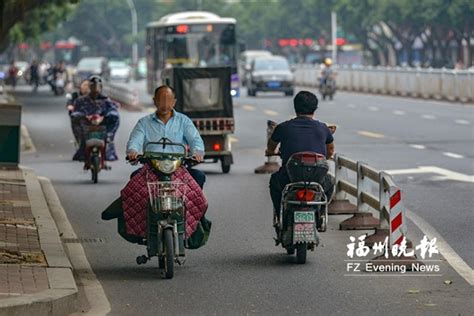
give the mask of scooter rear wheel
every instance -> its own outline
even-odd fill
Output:
[[[173,278],[174,274],[174,252],[173,231],[170,229],[166,229],[164,232],[164,249],[165,255],[163,259],[164,267],[164,272],[163,274],[166,279],[170,279]]]
[[[296,247],[296,251],[297,263],[300,264],[305,264],[306,262],[307,249],[307,245],[304,243],[302,244],[298,244]]]

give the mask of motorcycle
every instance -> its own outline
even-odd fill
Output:
[[[321,181],[328,171],[329,167],[324,156],[313,152],[300,152],[292,155],[288,161],[286,168],[288,174],[291,182],[283,188],[281,204],[278,216],[279,220],[275,228],[277,233],[276,243],[282,245],[290,256],[296,253],[297,263],[302,264],[306,263],[307,250],[314,251],[315,246],[318,246],[320,239],[319,232],[325,232],[327,228],[328,216],[327,206],[328,204],[328,199],[321,184]]]
[[[100,125],[105,117],[97,114],[86,116],[86,118],[90,124],[86,125],[85,138],[85,151],[84,170],[91,170],[91,176],[93,183],[97,183],[100,170],[110,170],[105,161],[105,157],[107,141],[106,142],[107,135],[106,130],[106,126]]]
[[[189,248],[185,227],[186,212],[185,197],[186,185],[177,181],[172,181],[172,175],[182,166],[193,166],[198,163],[195,159],[188,156],[185,145],[174,143],[167,138],[163,138],[157,142],[151,142],[146,144],[144,150],[144,154],[139,156],[136,161],[130,161],[131,164],[141,163],[142,164],[148,164],[158,177],[158,181],[151,181],[147,183],[149,197],[147,221],[147,229],[146,238],[138,243],[146,245],[148,254],[136,257],[136,264],[144,264],[154,256],[158,256],[158,264],[160,273],[164,278],[169,279],[173,278],[174,274],[174,262],[181,266],[185,261],[185,248]],[[151,145],[162,145],[163,149],[167,146],[173,146],[183,148],[183,153],[150,152],[146,149]]]
[[[328,95],[330,100],[332,100],[336,91],[336,82],[332,75],[325,78],[323,79],[321,84],[320,87],[320,92],[322,96],[322,97],[324,101]]]
[[[64,73],[62,73],[58,72],[54,81],[54,91],[55,95],[63,95],[65,92],[65,87],[66,83],[65,82],[65,77]]]

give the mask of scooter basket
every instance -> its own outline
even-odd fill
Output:
[[[148,189],[151,209],[155,213],[166,213],[175,212],[184,213],[185,205],[185,196],[184,191],[186,187],[183,183],[179,182],[167,181],[162,181],[160,182],[147,182]]]
[[[291,182],[320,182],[327,173],[329,169],[329,166],[324,156],[313,152],[299,152],[301,153],[296,153],[291,156],[286,165],[287,172]]]

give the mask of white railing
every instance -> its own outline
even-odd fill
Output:
[[[444,99],[451,101],[470,102],[474,102],[474,71],[443,69],[435,69],[375,67],[360,67],[341,66],[334,68],[337,73],[337,87],[342,90],[405,96],[421,98]],[[298,85],[315,87],[319,85],[318,78],[320,71],[320,67],[310,64],[299,64],[295,70],[295,83]]]

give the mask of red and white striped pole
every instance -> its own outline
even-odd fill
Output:
[[[400,188],[394,186],[389,188],[390,198],[389,202],[390,212],[390,246],[396,245],[400,245],[403,239],[406,235],[406,219],[405,210],[402,201],[402,192]]]

